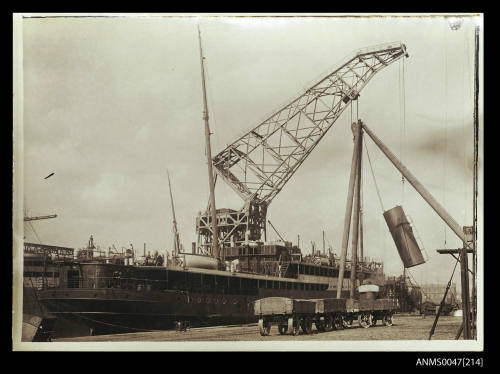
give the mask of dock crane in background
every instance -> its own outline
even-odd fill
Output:
[[[219,209],[214,217],[213,212],[200,213],[196,220],[196,229],[198,236],[197,251],[208,252],[215,242],[224,252],[224,247],[239,246],[250,241],[266,240],[266,216],[269,205],[348,106],[359,97],[361,91],[377,72],[405,56],[409,57],[405,45],[399,42],[395,42],[358,50],[344,60],[343,64],[275,113],[212,158],[212,162],[217,176],[223,180],[243,199],[244,203],[240,210],[226,209]],[[216,225],[211,224],[215,218]],[[217,231],[214,235],[214,226]]]
[[[57,214],[51,214],[53,215],[36,216],[32,216],[32,217],[24,215],[24,219],[23,220],[26,224],[26,222],[33,232],[38,239],[39,240],[38,236],[32,224],[31,225],[31,221],[35,221],[39,220],[56,218],[57,216]]]
[[[24,211],[24,222],[28,222],[37,220],[48,219],[56,218],[57,216],[57,214],[46,215],[42,216],[36,216],[30,217],[26,215],[26,208]],[[51,177],[56,173],[54,172],[52,172],[43,179],[47,179]],[[32,228],[34,231],[33,227]]]
[[[58,216],[55,214],[51,215],[39,216],[30,217],[26,216],[24,218],[24,222],[27,222],[37,220],[48,219],[55,218]]]

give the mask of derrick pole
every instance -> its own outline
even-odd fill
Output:
[[[465,236],[462,228],[449,214],[445,209],[416,178],[399,160],[382,142],[363,122],[362,126],[364,131],[366,132],[379,148],[408,181],[443,220],[458,237],[463,241],[465,241]]]
[[[359,122],[352,127],[356,135],[355,136],[355,146],[357,149],[356,176],[354,200],[353,232],[352,243],[352,247],[351,249],[352,253],[350,277],[351,283],[350,294],[350,298],[354,298],[356,283],[356,270],[358,259],[358,246],[359,232],[360,210],[360,203],[361,169],[362,147],[362,136],[361,123]]]
[[[352,211],[354,190],[356,178],[356,166],[358,162],[359,149],[358,148],[358,135],[362,127],[357,124],[353,123],[352,128],[354,135],[354,147],[351,165],[351,169],[346,206],[342,244],[342,249],[340,263],[339,276],[337,286],[337,298],[341,298],[341,293],[343,286],[345,267],[349,237]]]
[[[209,116],[207,104],[205,80],[204,59],[202,51],[201,37],[201,33],[198,27],[199,35],[200,59],[201,63],[202,85],[203,91],[204,113],[203,117],[205,124],[206,155],[207,159],[209,179],[210,197],[210,205],[212,224],[212,229],[213,233],[212,240],[212,256],[215,258],[219,258],[218,243],[218,235],[216,211],[214,183],[214,178],[212,166],[211,147],[210,139]]]

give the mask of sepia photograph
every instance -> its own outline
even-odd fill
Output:
[[[483,14],[327,13],[215,13],[87,14],[13,13],[13,274],[12,341],[14,351],[455,351],[484,351],[483,171]]]

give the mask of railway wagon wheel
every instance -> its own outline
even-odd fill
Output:
[[[343,328],[345,328],[352,327],[354,318],[352,315],[349,315],[344,318],[343,319]]]
[[[306,317],[302,319],[301,324],[302,329],[305,334],[311,334],[312,332],[312,320],[310,317]]]
[[[270,333],[271,326],[269,322],[264,320],[265,319],[259,319],[259,329],[261,336],[268,336]]]
[[[372,317],[371,313],[363,312],[358,317],[358,322],[361,327],[365,328],[369,328],[372,324]]]
[[[372,314],[372,321],[371,326],[375,326],[377,322],[378,321],[377,316],[376,314]]]
[[[325,322],[323,321],[319,321],[315,322],[316,329],[320,332],[324,332],[326,331]]]
[[[315,323],[316,329],[320,332],[324,332],[326,329],[326,316],[324,320],[316,320]]]
[[[334,326],[336,330],[340,330],[344,329],[344,320],[342,315],[341,314],[337,314],[334,318]],[[351,321],[351,326],[352,324],[352,319]]]
[[[299,325],[295,318],[292,317],[288,319],[288,334],[293,335],[295,336],[299,334]]]
[[[280,324],[279,326],[278,324],[278,330],[280,335],[285,335],[287,332],[287,325]]]
[[[325,318],[325,331],[332,331],[334,328],[334,317],[331,315],[327,315]]]
[[[389,313],[384,314],[382,321],[385,326],[392,326],[393,324],[393,314],[389,312]]]

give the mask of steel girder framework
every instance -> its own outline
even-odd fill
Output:
[[[245,200],[254,200],[258,203],[266,202],[267,206],[307,157],[352,100],[356,100],[361,90],[377,72],[407,54],[403,43],[390,43],[360,50],[339,68],[322,79],[300,96],[234,142],[213,158],[216,173]]]
[[[240,246],[248,240],[253,241],[261,239],[262,233],[265,229],[266,209],[265,204],[255,204],[250,201],[244,205],[244,207],[238,211],[230,209],[217,209],[216,213],[219,239],[219,244],[221,248],[227,247]],[[210,253],[210,248],[213,237],[213,233],[211,221],[212,219],[211,215],[206,213],[199,214],[196,220],[196,228],[198,235],[198,241],[197,245],[198,251],[204,254]]]
[[[234,226],[226,224],[219,236],[222,246],[227,246],[231,234],[240,231],[238,239],[232,243],[241,243],[241,234],[249,232],[251,240],[260,240],[261,232],[265,232],[265,215],[269,204],[308,156],[350,103],[358,98],[360,92],[376,73],[404,56],[408,57],[405,45],[399,42],[395,42],[362,49],[345,59],[343,64],[295,99],[231,144],[212,159],[216,174],[226,182],[243,200],[244,204],[240,211],[245,217],[238,216]],[[202,216],[197,219],[198,242],[199,248],[207,246],[211,241],[211,231],[208,224],[210,218]],[[200,246],[200,235],[204,243]],[[252,212],[259,212],[254,218]]]

